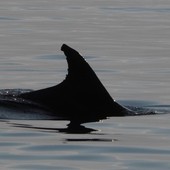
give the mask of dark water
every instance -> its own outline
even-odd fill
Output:
[[[60,50],[61,44],[66,43],[79,51],[85,57],[97,74],[112,96],[121,103],[139,111],[146,111],[154,110],[156,114],[143,116],[133,116],[118,118],[110,118],[97,122],[83,124],[82,131],[78,133],[68,131],[67,125],[69,121],[49,120],[38,120],[41,117],[36,117],[36,120],[25,120],[29,118],[24,116],[24,120],[0,119],[0,161],[1,169],[20,169],[33,170],[42,169],[77,170],[97,170],[102,169],[111,170],[115,169],[144,170],[142,169],[166,170],[170,170],[170,122],[169,124],[170,116],[169,112],[170,108],[169,76],[170,70],[170,50],[169,46],[170,42],[170,2],[166,0],[150,1],[152,0],[142,1],[137,0],[121,1],[100,1],[96,0],[78,1],[74,0],[70,1],[65,0],[59,1],[48,0],[48,1],[5,0],[1,1],[0,10],[0,89],[39,89],[54,85],[62,81],[67,73],[67,64],[65,58]],[[0,115],[11,115],[12,111],[0,109]]]

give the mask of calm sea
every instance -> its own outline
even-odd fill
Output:
[[[60,49],[61,45],[65,43],[76,49],[86,58],[114,99],[123,104],[144,107],[148,106],[158,110],[162,109],[170,112],[170,55],[170,1],[166,0],[102,0],[87,0],[85,1],[71,0],[1,0],[0,5],[0,89],[13,88],[38,89],[52,86],[62,81],[67,73],[67,64],[64,56]],[[156,114],[158,115],[115,118],[109,118],[100,122],[88,123],[84,124],[86,130],[93,129],[93,131],[86,133],[72,134],[66,133],[67,121],[23,120],[0,120],[0,169],[5,170],[9,169],[36,170],[104,170],[122,170],[126,169],[131,170],[170,170],[170,114]]]

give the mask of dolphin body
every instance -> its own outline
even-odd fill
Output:
[[[17,97],[25,100],[30,101],[45,109],[49,113],[55,116],[56,115],[71,121],[71,123],[75,123],[80,124],[86,122],[97,121],[101,119],[104,119],[110,116],[124,116],[128,114],[134,112],[122,106],[116,102],[112,98],[98,78],[95,73],[89,65],[81,55],[75,50],[65,44],[64,43],[60,49],[65,53],[68,64],[68,73],[65,79],[59,84],[55,86],[35,91],[24,93],[17,96]]]

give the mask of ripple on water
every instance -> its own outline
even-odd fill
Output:
[[[165,170],[169,170],[170,166],[170,163],[165,162],[167,161],[164,161],[160,160],[162,161],[156,160],[158,161],[152,160],[153,161],[143,160],[136,160],[132,161],[131,159],[131,161],[125,160],[127,161],[123,161],[125,162],[123,163],[125,167],[127,167],[132,170],[136,170],[135,166],[136,167],[137,167],[138,170],[142,170],[146,169],[153,170],[157,169],[160,170],[158,169],[162,170],[160,169]]]
[[[31,164],[28,164],[24,165],[20,165],[12,167],[14,169],[20,169],[35,170],[80,170],[78,168],[74,168],[66,166],[61,167],[61,166],[46,165],[33,164],[29,165]]]
[[[10,20],[8,21],[17,20],[21,20],[18,18],[11,17],[7,17],[3,16],[5,17],[0,17],[0,20]]]
[[[123,8],[119,7],[121,8],[107,7],[102,7],[99,9],[105,10],[103,11],[118,12],[132,12],[139,13],[143,12],[144,13],[148,12],[163,13],[170,13],[170,8],[157,8],[141,7],[121,7]]]

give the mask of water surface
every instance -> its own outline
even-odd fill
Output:
[[[78,1],[74,0],[70,1],[66,0],[58,1],[50,0],[46,1],[7,0],[1,2],[0,11],[0,89],[15,88],[38,89],[54,85],[62,81],[67,73],[67,64],[64,55],[60,50],[61,44],[66,43],[79,51],[85,57],[97,74],[112,96],[121,103],[131,105],[169,111],[170,97],[169,86],[170,60],[169,56],[170,52],[170,2],[167,0],[150,1],[152,0],[142,1],[137,0],[121,1],[111,1],[107,0],[103,1],[95,0]],[[170,127],[169,123],[170,117],[169,113],[146,116],[115,118],[109,118],[100,122],[87,123],[83,125],[89,129],[94,129],[87,133],[83,132],[78,134],[70,133],[66,133],[65,129],[69,122],[65,121],[35,120],[0,120],[0,161],[1,169],[25,169],[29,170],[46,169],[73,170],[121,169],[138,170],[143,169],[166,170],[170,170],[170,134],[169,136]]]

